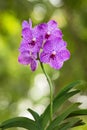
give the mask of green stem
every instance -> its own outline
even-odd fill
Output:
[[[53,111],[53,87],[50,79],[45,70],[42,62],[40,62],[41,67],[43,72],[45,75],[49,85],[50,89],[50,123],[52,121]]]

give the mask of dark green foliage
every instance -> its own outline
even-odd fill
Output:
[[[4,129],[10,128],[13,127],[21,127],[25,128],[29,130],[37,130],[37,126],[35,122],[32,120],[25,117],[17,117],[6,121],[2,123],[0,127]]]
[[[79,118],[76,117],[78,116],[87,115],[87,110],[85,109],[80,110],[78,107],[81,103],[77,103],[73,104],[67,107],[64,111],[59,114],[56,115],[56,117],[54,117],[52,121],[49,124],[50,111],[49,107],[50,107],[49,105],[41,116],[40,116],[34,111],[30,109],[27,110],[32,114],[33,118],[34,116],[35,121],[28,118],[22,117],[18,117],[8,120],[4,122],[0,125],[0,128],[6,129],[12,127],[21,127],[25,128],[29,130],[68,130],[70,128],[83,125],[86,124]],[[74,90],[73,92],[72,88],[74,88],[78,85],[81,85],[82,83],[82,81],[78,81],[74,82],[68,85],[62,89],[61,90],[55,98],[53,102],[53,115],[58,111],[61,106],[62,105],[63,105],[65,101],[66,101],[71,97],[76,94],[80,92],[79,90]]]

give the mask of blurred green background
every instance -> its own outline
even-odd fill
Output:
[[[56,93],[60,88],[72,81],[80,79],[86,81],[87,77],[87,0],[0,0],[0,122],[1,122],[12,117],[19,116],[28,116],[30,117],[32,115],[29,115],[26,109],[29,107],[35,110],[41,114],[45,107],[48,103],[49,101],[49,90],[48,85],[45,80],[46,80],[42,72],[40,66],[35,72],[31,72],[29,66],[25,67],[25,66],[19,64],[17,59],[19,54],[18,49],[20,45],[21,37],[21,24],[23,20],[27,20],[31,18],[33,22],[33,25],[35,25],[42,22],[46,22],[52,19],[56,20],[64,35],[63,37],[66,42],[67,40],[68,46],[69,51],[70,49],[71,55],[71,59],[64,64],[63,68],[59,71],[54,70],[47,65],[45,65],[45,67],[48,73],[53,81],[55,88]],[[87,92],[86,88],[87,86],[86,85],[82,88],[84,97],[83,95],[82,101],[84,105],[82,106],[83,108],[87,108]],[[83,127],[76,128],[73,130],[86,130],[87,128],[87,124]],[[87,117],[83,117],[86,122],[87,122]],[[17,130],[13,128],[12,128],[12,130]]]

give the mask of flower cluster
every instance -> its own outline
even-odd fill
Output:
[[[62,35],[63,36],[61,31],[58,27],[57,22],[53,20],[51,20],[47,23],[44,23],[37,25],[33,28],[32,26],[32,22],[33,21],[29,20],[29,24],[27,21],[23,21],[22,26],[22,39],[21,44],[19,49],[20,53],[19,58],[18,56],[18,61],[22,64],[26,65],[30,65],[31,70],[34,71],[35,71],[38,65],[38,60],[43,63],[49,64],[52,68],[56,69],[60,69],[63,65],[64,61],[68,60],[70,57],[70,53],[68,49],[66,48],[67,46],[66,42],[62,39]]]

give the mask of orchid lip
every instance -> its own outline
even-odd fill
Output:
[[[31,42],[29,44],[33,46],[34,46],[36,42],[36,38],[32,38]]]
[[[46,39],[48,39],[51,33],[49,32],[51,31],[48,31],[45,36]]]
[[[55,52],[54,50],[50,56],[50,58],[54,60],[56,54],[56,50]]]

